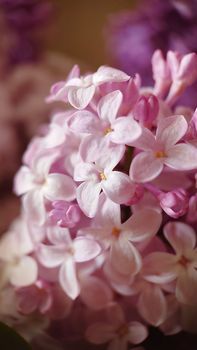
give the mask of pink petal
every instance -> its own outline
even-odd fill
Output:
[[[126,323],[125,316],[125,315],[122,308],[119,303],[114,302],[113,303],[112,302],[106,310],[107,316],[107,318],[109,319],[111,326],[112,324],[114,329],[118,329],[121,326]]]
[[[181,303],[189,305],[195,305],[197,304],[196,300],[197,290],[197,273],[196,269],[189,269],[191,270],[186,270],[180,274],[177,280],[176,290],[176,294],[177,300]]]
[[[111,143],[109,144],[103,144],[103,149],[100,149],[99,151],[99,155],[96,161],[97,165],[101,167],[101,168],[105,170],[106,175],[113,170],[113,169],[120,161],[123,157],[125,152],[125,147],[124,145],[120,145]]]
[[[39,189],[37,190],[33,190],[24,195],[23,200],[23,207],[30,221],[32,220],[34,222],[38,225],[42,225],[45,221],[46,217],[46,213],[43,195],[42,191]]]
[[[156,146],[156,141],[154,136],[152,132],[148,129],[143,127],[141,130],[141,134],[138,139],[133,142],[133,144],[135,147],[145,151],[154,150]]]
[[[72,106],[78,109],[83,109],[89,104],[93,97],[95,93],[95,88],[92,84],[91,86],[85,87],[69,87],[68,94],[68,100]]]
[[[152,282],[153,283],[165,284],[171,282],[176,279],[177,275],[176,268],[176,257],[173,255],[168,253],[160,252],[156,252],[149,254],[144,260],[142,274],[143,272],[143,277],[148,281]]]
[[[132,196],[133,196],[134,190],[134,186],[129,177],[125,174],[121,172],[116,171],[112,171],[108,176],[107,174],[107,179],[102,181],[101,185],[103,190],[107,197],[108,197],[113,201],[119,204],[126,203],[127,203]]]
[[[107,348],[107,350],[127,350],[128,348],[128,342],[127,337],[118,337],[116,336],[110,343]]]
[[[74,239],[73,243],[74,253],[74,258],[76,262],[83,262],[88,261],[94,258],[100,254],[101,250],[101,248],[99,244],[94,240],[90,238],[83,237],[79,237],[75,239]]]
[[[43,181],[48,176],[50,168],[56,159],[57,157],[57,152],[52,152],[54,153],[50,153],[44,154],[38,157],[33,159],[32,166],[33,169],[32,169],[35,175],[38,176],[38,180],[40,180],[40,177]]]
[[[77,279],[75,263],[72,257],[68,257],[62,266],[61,266],[59,274],[59,281],[61,286],[66,294],[73,300],[77,298],[80,292],[80,287]]]
[[[99,195],[101,190],[101,184],[99,183],[93,183],[92,181],[88,181],[83,183],[77,188],[77,200],[80,207],[84,214],[91,218],[95,216],[98,206],[99,199]]]
[[[141,294],[138,301],[138,309],[141,315],[145,320],[147,322],[152,325],[157,327],[165,321],[167,314],[167,305],[165,297],[163,293],[159,287],[152,285],[152,286],[145,288],[144,289]]]
[[[98,104],[97,110],[99,115],[101,119],[110,123],[113,123],[116,117],[122,101],[122,93],[118,90],[110,93],[101,98]]]
[[[24,256],[16,265],[12,266],[11,270],[10,281],[14,286],[19,287],[24,287],[32,284],[36,281],[38,273],[38,269],[36,261],[31,257],[29,256]]]
[[[91,309],[95,310],[99,310],[104,308],[112,301],[113,295],[111,288],[101,279],[97,277],[93,276],[89,276],[91,277],[85,277],[81,283],[81,290],[80,297],[85,304]]]
[[[118,117],[113,124],[113,130],[114,130],[110,135],[110,137],[111,141],[120,144],[129,144],[136,140],[141,134],[141,128],[139,124],[131,117]]]
[[[30,170],[27,166],[22,166],[16,174],[15,176],[14,183],[14,190],[16,194],[20,196],[21,195],[35,188],[34,177],[33,173]]]
[[[115,334],[115,332],[112,326],[107,323],[102,323],[98,322],[88,327],[88,328],[85,333],[85,336],[88,341],[94,344],[102,344],[107,342],[114,338]]]
[[[141,152],[132,160],[130,168],[130,176],[133,181],[137,182],[142,183],[150,181],[154,179],[162,172],[163,168],[163,162],[161,159],[157,159],[152,153],[153,152]]]
[[[72,115],[68,122],[68,125],[71,130],[78,133],[85,133],[90,134],[99,132],[100,128],[102,130],[100,121],[99,120],[97,116],[90,112],[86,110],[82,110],[77,112]]]
[[[148,336],[148,332],[146,327],[142,324],[138,322],[131,322],[129,325],[129,329],[128,340],[133,344],[138,344],[144,341]]]
[[[159,121],[157,130],[156,135],[156,139],[161,145],[165,145],[166,150],[167,149],[178,142],[185,134],[187,130],[188,126],[186,119],[183,116],[180,115],[176,116],[172,116],[165,118],[163,118]]]
[[[54,123],[51,123],[50,128],[49,126],[49,131],[47,135],[44,139],[44,146],[47,148],[51,148],[56,147],[64,143],[65,139],[65,130],[61,127],[58,125]]]
[[[176,222],[170,222],[164,226],[164,234],[166,238],[174,249],[176,253],[181,254],[189,250],[193,250],[195,248],[196,244],[196,236],[195,232],[192,227],[182,222]]]
[[[80,154],[81,157],[84,162],[92,162],[97,160],[99,154],[103,153],[105,148],[106,148],[106,139],[103,135],[99,135],[93,134],[95,135],[89,135],[83,138],[81,142],[79,150]]]
[[[83,162],[79,162],[75,167],[74,172],[74,180],[77,181],[82,181],[91,180],[95,179],[95,182],[98,178],[98,172],[94,164],[87,163]]]
[[[131,243],[126,240],[122,239],[121,239],[114,241],[112,245],[111,244],[110,259],[113,268],[119,272],[119,273],[129,275],[134,275],[138,273],[140,271],[141,267],[141,257],[139,253],[135,247]]]
[[[75,199],[76,197],[76,187],[74,182],[71,177],[66,175],[57,173],[58,174],[52,173],[54,174],[49,174],[47,178],[47,182],[44,186],[43,194],[44,194],[46,198],[52,201],[57,200],[62,200],[71,201]]]
[[[93,78],[94,83],[97,84],[101,84],[109,81],[119,82],[126,81],[130,79],[130,78],[127,74],[120,70],[106,66],[101,66],[94,75]]]
[[[36,254],[39,261],[42,265],[46,267],[51,268],[59,266],[63,262],[66,257],[66,250],[65,246],[52,246],[48,245],[48,246],[44,244],[40,244],[37,249],[37,250]]]
[[[112,228],[111,227],[115,226],[119,227],[121,223],[121,219],[120,206],[112,201],[108,198],[106,197],[104,193],[101,193],[99,200],[99,205],[97,213],[95,218],[94,219],[95,226],[100,227],[102,228],[103,226]],[[101,225],[102,222],[102,227]]]
[[[151,237],[157,233],[160,227],[162,220],[162,215],[156,210],[149,208],[144,208],[139,211],[135,212],[122,226],[122,230],[123,230],[126,237],[133,242],[139,242],[146,239]]]
[[[58,245],[63,244],[68,246],[68,245],[72,244],[72,240],[68,229],[67,228],[63,228],[58,226],[50,226],[48,227],[47,228],[47,237],[50,242],[55,245]]]
[[[165,164],[177,170],[189,170],[196,169],[197,167],[197,151],[195,147],[189,144],[185,144],[181,143],[174,146],[169,149],[167,153],[167,157],[165,159]]]

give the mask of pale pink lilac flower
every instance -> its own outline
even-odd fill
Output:
[[[53,87],[52,87],[50,99],[60,100],[65,102],[69,101],[72,106],[78,109],[84,109],[91,101],[96,92],[96,88],[101,85],[108,82],[123,82],[129,80],[129,76],[121,71],[107,66],[103,66],[98,69],[96,73],[83,76],[79,77],[79,73],[76,67],[72,74],[73,76],[67,80],[64,84],[62,82],[57,84]]]
[[[197,168],[197,155],[196,148],[190,144],[182,143],[177,143],[184,135],[187,132],[188,124],[183,116],[172,116],[159,121],[155,137],[148,129],[143,129],[142,135],[135,143],[136,147],[143,150],[142,152],[136,155],[131,164],[130,171],[130,176],[133,181],[140,182],[147,182],[153,180],[162,172],[164,165],[179,171],[190,170]]]
[[[45,209],[44,200],[45,198],[52,201],[57,200],[65,200],[72,201],[75,197],[75,185],[73,180],[68,176],[64,174],[53,173],[49,173],[50,168],[56,157],[56,154],[52,154],[46,155],[42,155],[35,160],[32,166],[32,169],[30,169],[26,166],[21,167],[15,178],[15,190],[18,195],[25,195],[23,198],[24,207],[31,219],[39,223],[43,223],[45,218]]]
[[[123,274],[130,275],[134,275],[140,271],[142,262],[140,254],[135,246],[135,243],[140,242],[154,236],[159,228],[161,221],[161,215],[156,211],[149,209],[145,209],[134,214],[125,222],[122,225],[120,214],[120,206],[109,199],[105,199],[103,195],[100,200],[99,207],[97,214],[90,227],[81,229],[79,234],[88,234],[98,239],[103,244],[106,249],[110,249],[109,256],[110,261],[115,270]],[[143,217],[144,222],[141,221]]]
[[[59,275],[59,280],[61,286],[65,292],[71,299],[76,299],[80,292],[80,286],[77,277],[76,263],[80,263],[88,261],[96,257],[100,253],[101,249],[98,243],[92,239],[83,237],[79,237],[72,240],[68,230],[64,229],[59,229],[56,235],[51,234],[50,238],[53,245],[48,245],[40,244],[40,245],[37,251],[37,255],[40,262],[45,266],[49,268],[52,268],[60,266]]]
[[[87,328],[86,333],[86,337],[91,343],[98,344],[109,343],[107,349],[110,350],[117,350],[115,349],[126,350],[129,343],[133,345],[139,344],[145,340],[148,335],[147,329],[144,325],[139,322],[127,322],[123,312],[119,305],[112,305],[109,309],[109,320],[104,322],[98,322],[91,325]]]
[[[169,222],[164,228],[164,235],[174,250],[174,254],[169,253],[155,252],[147,256],[145,269],[147,269],[148,280],[154,282],[159,281],[165,283],[172,281],[176,281],[176,291],[175,291],[178,301],[185,304],[191,304],[196,303],[197,273],[196,269],[197,263],[196,234],[192,227],[182,222]]]
[[[122,101],[122,95],[120,91],[114,91],[101,98],[97,106],[97,115],[87,110],[80,111],[73,114],[68,122],[68,125],[74,133],[84,133],[90,135],[85,138],[80,147],[80,152],[84,160],[88,160],[88,154],[91,153],[91,146],[95,147],[96,142],[99,150],[99,143],[105,140],[117,144],[125,145],[126,144],[130,144],[134,141],[139,137],[141,133],[141,129],[139,124],[130,116],[118,116],[118,111],[120,108]]]
[[[96,158],[93,162],[82,162],[76,165],[74,172],[74,180],[82,182],[78,187],[76,191],[76,195],[78,203],[82,211],[89,217],[94,217],[97,211],[98,207],[99,200],[101,189],[105,194],[106,196],[112,200],[117,203],[125,203],[131,198],[133,191],[134,187],[128,175],[118,171],[113,170],[115,166],[119,163],[123,155],[123,148],[120,146],[110,146],[108,147],[104,147],[103,151]]]

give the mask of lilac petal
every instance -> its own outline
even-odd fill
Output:
[[[152,287],[145,287],[141,294],[138,301],[138,309],[141,315],[145,320],[147,322],[152,325],[157,327],[158,326],[162,324],[165,320],[167,315],[167,305],[165,297],[163,293],[159,287],[152,285]],[[153,305],[154,303],[154,307],[153,309]]]
[[[102,120],[109,122],[107,123],[112,123],[114,122],[121,104],[122,100],[122,93],[118,90],[116,91],[114,91],[106,95],[99,101],[97,109],[98,113],[98,114]]]
[[[23,200],[23,207],[29,219],[36,223],[37,225],[41,225],[45,222],[46,216],[46,212],[44,202],[43,194],[41,190],[39,188],[38,190],[34,190],[24,195]]]
[[[74,254],[74,258],[76,262],[83,262],[88,261],[94,258],[100,254],[101,250],[101,248],[99,244],[94,240],[90,238],[82,237],[77,237],[73,242]]]
[[[172,116],[165,118],[164,118],[159,121],[157,130],[156,135],[156,140],[163,145],[165,145],[166,150],[167,149],[178,142],[185,134],[187,130],[188,126],[186,119],[183,116],[180,115],[176,116]]]
[[[103,193],[101,193],[99,200],[99,204],[96,216],[94,219],[95,227],[101,227],[101,230],[103,226],[111,228],[111,227],[115,226],[119,227],[121,224],[121,216],[120,205],[117,204],[112,201]],[[102,227],[101,225],[102,222]]]
[[[186,270],[179,275],[177,280],[176,291],[176,297],[180,303],[182,303],[188,305],[196,305],[197,285],[197,273],[196,269],[189,269],[191,270]]]
[[[176,253],[181,254],[182,254],[187,251],[192,250],[195,248],[196,244],[196,235],[194,229],[190,226],[182,222],[170,222],[164,226],[164,234],[166,238],[171,245],[174,249]]]
[[[111,141],[120,144],[129,144],[136,140],[141,134],[141,128],[139,124],[131,117],[121,117],[116,119],[116,120],[113,124],[113,130],[114,130],[110,135],[110,137]]]
[[[84,109],[89,104],[93,97],[95,92],[95,88],[92,84],[91,86],[85,87],[69,87],[68,94],[68,100],[72,106],[78,109]]]
[[[80,289],[79,284],[77,279],[75,263],[73,259],[73,257],[68,257],[65,261],[63,265],[61,266],[59,274],[59,278],[60,284],[66,294],[72,299],[76,299],[80,292]]]
[[[197,152],[196,147],[193,146],[189,144],[185,144],[181,143],[170,148],[167,153],[167,157],[165,159],[165,164],[177,170],[192,170],[197,168]]]
[[[80,162],[75,166],[74,173],[74,180],[77,181],[86,181],[95,179],[94,180],[96,181],[98,177],[98,172],[96,169],[95,165],[93,164],[88,163],[84,162]]]
[[[141,134],[137,140],[136,140],[132,143],[134,147],[138,148],[142,150],[147,151],[154,150],[155,146],[156,146],[156,142],[155,138],[153,134],[150,130],[146,128],[142,128],[141,130]]]
[[[130,176],[133,181],[137,182],[142,183],[150,181],[154,179],[162,172],[163,168],[163,162],[161,159],[157,159],[152,153],[153,152],[142,152],[136,156],[132,161],[130,168]]]
[[[94,276],[89,276],[91,277],[86,277],[82,280],[81,285],[81,290],[80,297],[82,300],[90,309],[97,310],[103,309],[105,307],[111,302],[113,298],[113,294],[111,289],[103,280],[99,278]]]
[[[125,174],[121,172],[116,171],[112,171],[107,177],[107,179],[102,181],[101,185],[103,190],[107,197],[108,197],[113,201],[118,204],[127,203],[132,196],[133,196],[134,190],[134,186],[129,177]]]
[[[156,235],[160,227],[162,220],[162,215],[156,210],[149,208],[145,208],[138,211],[135,213],[122,225],[122,229],[124,230],[124,233],[128,240],[130,240],[134,242],[139,242],[146,239],[151,237],[154,235]]]
[[[14,183],[14,190],[16,194],[20,196],[21,195],[35,188],[34,177],[33,173],[30,170],[27,166],[22,166],[19,170],[15,176]]]
[[[141,267],[141,258],[139,253],[135,247],[131,243],[126,240],[120,238],[120,239],[114,242],[111,247],[110,256],[111,263],[115,270],[122,274],[130,275],[134,275],[138,273],[140,271]]]
[[[120,70],[106,66],[101,66],[93,76],[93,80],[95,84],[101,84],[109,81],[120,82],[129,80],[131,78],[127,74]]]
[[[146,327],[142,324],[140,322],[136,322],[134,321],[129,324],[129,332],[128,339],[130,343],[135,344],[139,344],[145,340],[148,336],[148,332]],[[135,347],[134,349],[136,349]]]
[[[19,263],[13,266],[11,270],[10,281],[14,286],[19,287],[24,287],[32,284],[36,281],[38,273],[38,269],[36,261],[31,257],[29,256],[24,256],[24,257],[20,259]]]
[[[46,198],[52,201],[57,200],[62,200],[71,201],[75,199],[76,195],[76,187],[74,182],[71,177],[64,174],[54,173],[48,175],[46,185],[44,185],[44,190],[43,192]]]
[[[53,246],[49,245],[48,246],[44,244],[40,244],[38,247],[36,254],[37,254],[38,259],[43,266],[50,268],[56,267],[60,265],[65,260],[66,256],[66,247],[62,245],[57,246]]]
[[[98,134],[99,135],[93,134],[95,135],[89,135],[83,138],[80,145],[79,152],[81,157],[84,162],[93,162],[97,160],[99,154],[102,154],[104,149],[106,146],[106,140],[103,136]]]
[[[98,117],[94,114],[89,111],[85,110],[75,112],[69,120],[68,123],[69,128],[73,131],[77,133],[83,133],[92,134],[96,133],[101,130],[102,130],[101,124]]]
[[[54,153],[48,153],[38,157],[34,159],[32,166],[33,171],[38,177],[40,181],[40,178],[44,180],[48,176],[50,168],[56,159],[57,157],[57,152],[52,152]]]
[[[102,322],[104,323],[97,322],[99,323],[95,323],[87,328],[85,335],[87,340],[95,344],[102,344],[107,342],[114,338],[116,333],[114,329],[110,324]]]
[[[89,181],[82,183],[77,189],[77,200],[80,207],[84,214],[91,218],[95,216],[98,206],[99,199],[99,195],[101,190],[101,184],[90,181]]]

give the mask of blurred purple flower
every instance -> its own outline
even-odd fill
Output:
[[[184,53],[193,51],[197,51],[197,0],[148,0],[142,0],[139,7],[132,11],[127,11],[117,14],[111,16],[107,29],[108,33],[108,48],[114,64],[129,74],[133,75],[138,71],[142,76],[145,84],[151,84],[151,70],[150,61],[154,51],[159,48],[165,53],[170,49]]]
[[[10,45],[10,49],[8,53],[8,60],[11,65],[21,63],[34,61],[38,58],[41,51],[41,43],[38,37],[39,30],[44,26],[49,19],[52,12],[52,6],[50,2],[43,0],[44,1],[34,0],[0,0],[0,6],[3,13],[4,19],[9,33],[12,38],[13,45]]]

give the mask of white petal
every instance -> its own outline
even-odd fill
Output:
[[[189,144],[183,144],[180,143],[170,148],[167,152],[167,156],[164,161],[165,161],[165,164],[177,170],[189,170],[196,169],[197,167],[197,148]]]
[[[153,154],[152,152],[141,152],[132,160],[130,168],[130,176],[133,181],[137,182],[142,183],[150,181],[154,179],[162,172],[163,168],[163,162],[161,159],[157,159]]]
[[[91,181],[89,181],[82,183],[77,189],[77,200],[80,207],[84,214],[91,218],[95,216],[98,206],[99,199],[99,195],[101,190],[101,184],[99,183],[95,183]]]
[[[184,135],[186,133],[188,126],[186,119],[183,116],[180,115],[176,116],[172,116],[165,118],[163,118],[159,121],[157,130],[156,135],[156,140],[163,145],[165,145],[166,150],[167,149],[178,142]]]
[[[134,186],[129,177],[125,174],[121,172],[116,171],[112,171],[107,177],[107,179],[102,181],[101,185],[103,190],[107,197],[108,197],[114,202],[119,204],[126,203],[130,200],[133,195],[134,191]]]
[[[54,173],[48,175],[46,185],[43,186],[43,193],[47,199],[52,200],[60,200],[71,201],[75,199],[76,197],[76,187],[74,182],[71,177],[68,176],[63,174],[58,174]]]
[[[16,265],[11,268],[10,282],[15,286],[18,287],[24,287],[32,284],[36,281],[38,272],[38,268],[36,262],[32,257],[28,256],[24,256]]]
[[[99,115],[101,119],[106,121],[110,123],[113,123],[116,117],[120,106],[122,101],[122,93],[118,90],[110,93],[101,98],[101,99],[98,104],[97,110]]]
[[[142,131],[140,126],[133,118],[128,116],[129,117],[121,117],[116,119],[112,126],[113,130],[114,130],[110,135],[110,137],[111,141],[120,144],[130,144],[134,141],[140,136]]]
[[[63,265],[61,266],[59,274],[59,278],[60,284],[63,289],[68,296],[72,299],[76,299],[80,292],[80,287],[77,279],[75,263],[72,257],[68,257]]]

